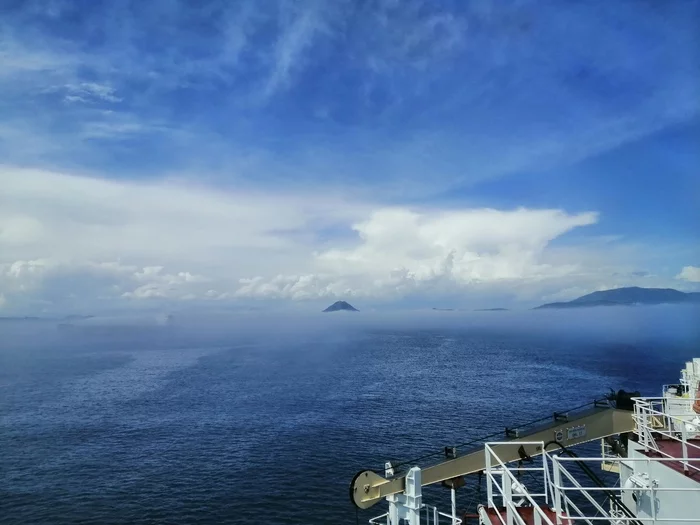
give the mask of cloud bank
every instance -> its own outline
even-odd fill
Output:
[[[148,299],[213,300],[249,298],[311,299],[350,296],[398,298],[415,293],[448,291],[455,288],[506,282],[536,282],[573,274],[581,268],[573,261],[546,262],[549,243],[574,229],[597,223],[598,217],[594,212],[572,213],[551,209],[451,209],[411,208],[353,199],[332,193],[280,194],[239,190],[213,190],[175,180],[151,182],[105,180],[43,171],[3,168],[0,173],[3,183],[0,193],[0,284],[7,303],[30,301],[85,303],[92,296],[105,302]]]
[[[386,208],[373,211],[367,219],[352,226],[358,238],[354,246],[346,249],[331,249],[315,253],[312,261],[316,273],[301,275],[280,275],[268,280],[261,276],[242,280],[237,296],[300,299],[316,296],[325,297],[355,296],[400,297],[419,292],[445,293],[460,287],[478,284],[531,281],[556,278],[577,271],[576,264],[553,265],[542,262],[543,252],[552,240],[575,228],[595,223],[598,215],[590,212],[571,215],[559,210],[531,210],[523,208],[509,211],[486,209],[418,212],[403,208]]]

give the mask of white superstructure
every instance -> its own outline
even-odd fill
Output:
[[[666,401],[667,410],[678,415],[678,419],[674,420],[673,431],[681,431],[681,426],[685,426],[688,433],[694,437],[700,436],[700,410],[693,409],[700,384],[700,358],[696,358],[686,364],[685,368],[681,370],[681,375],[679,383],[674,385],[664,385],[663,390],[663,396]]]

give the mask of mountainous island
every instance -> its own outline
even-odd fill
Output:
[[[538,306],[534,309],[559,309],[602,306],[675,304],[688,303],[700,304],[700,292],[686,293],[673,289],[629,287],[594,292],[570,301],[549,303]]]
[[[358,310],[348,303],[344,301],[337,301],[322,311],[326,312],[347,311],[358,312]]]

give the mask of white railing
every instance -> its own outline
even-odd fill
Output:
[[[527,525],[526,521],[519,514],[517,508],[523,504],[533,507],[534,525],[555,525],[540,507],[543,502],[546,506],[550,499],[547,491],[549,472],[546,455],[542,456],[542,467],[531,467],[527,468],[517,467],[509,468],[505,465],[491,447],[498,446],[513,446],[538,445],[542,451],[544,447],[544,442],[519,442],[493,442],[485,445],[485,461],[487,485],[487,501],[488,507],[497,509],[494,499],[494,487],[502,499],[501,507],[505,508],[506,516],[505,521],[499,512],[495,512],[502,525]],[[544,492],[540,493],[531,493],[523,486],[513,473],[513,469],[521,472],[526,471],[542,473]],[[522,490],[514,491],[514,487]]]
[[[620,466],[615,462],[619,457],[617,453],[614,450],[612,445],[604,438],[601,441],[601,454],[603,461],[601,464],[601,470],[608,472],[618,472],[617,468]]]
[[[700,524],[700,517],[687,518],[682,516],[683,509],[675,509],[679,513],[678,517],[658,517],[656,504],[650,505],[652,516],[647,518],[627,514],[619,503],[623,501],[623,492],[650,493],[651,502],[656,501],[660,493],[683,493],[683,499],[689,503],[687,509],[693,509],[694,502],[700,501],[700,483],[695,487],[658,487],[654,480],[650,479],[643,483],[620,487],[583,486],[566,467],[566,463],[599,463],[605,461],[616,461],[628,465],[635,462],[652,463],[661,463],[679,460],[675,458],[619,458],[615,459],[599,457],[574,457],[556,456],[551,452],[547,452],[552,466],[552,473],[550,483],[553,492],[554,510],[558,524],[569,523],[573,520],[581,520],[590,525],[600,521],[621,524],[630,522],[661,523],[667,522]],[[605,508],[605,503],[601,503],[602,496],[611,501],[610,508]],[[688,459],[700,467],[700,458]]]
[[[682,462],[686,473],[693,471],[700,472],[700,465],[690,460],[689,450],[696,451],[696,457],[700,457],[700,446],[689,439],[700,437],[700,425],[693,423],[692,419],[699,416],[690,409],[696,398],[685,398],[688,404],[688,411],[671,413],[667,409],[667,398],[635,398],[635,402],[633,418],[636,424],[635,432],[639,438],[639,442],[646,452],[651,451],[667,458]],[[681,457],[676,457],[671,455],[664,451],[657,443],[654,435],[678,442],[681,446]]]
[[[461,519],[446,513],[439,511],[437,507],[423,504],[420,511],[421,517],[421,523],[427,525],[438,525],[442,524],[459,525],[463,524]],[[385,513],[370,519],[369,523],[373,525],[395,525],[390,523],[390,512]]]
[[[373,525],[390,525],[390,518],[389,511],[385,513],[380,515],[369,519],[369,523]]]
[[[436,507],[427,505],[423,505],[423,509],[425,509],[426,513],[426,518],[425,525],[438,525],[442,522],[443,523],[451,523],[451,525],[462,525],[462,519],[458,518],[447,513],[441,512]],[[441,520],[441,518],[447,518],[447,520]]]

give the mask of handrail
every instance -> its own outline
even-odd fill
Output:
[[[682,462],[685,473],[692,469],[700,472],[700,469],[689,462],[688,447],[699,450],[700,446],[688,441],[688,434],[700,435],[700,427],[696,431],[688,430],[687,425],[692,424],[690,418],[694,419],[699,416],[693,412],[674,414],[658,409],[659,405],[663,408],[667,404],[668,398],[634,398],[635,403],[633,416],[636,426],[635,433],[640,437],[640,443],[647,452],[651,450],[662,455]],[[682,457],[675,458],[662,450],[657,444],[653,436],[655,434],[660,435],[681,443]],[[650,425],[650,420],[653,416],[664,421],[664,428],[656,428]],[[680,428],[680,439],[677,430],[674,431],[671,422],[677,423]],[[682,398],[690,406],[695,398]]]
[[[497,516],[503,525],[513,525],[514,520],[520,525],[527,525],[525,521],[517,512],[517,507],[513,501],[512,487],[516,483],[520,484],[509,468],[505,465],[494,451],[492,446],[503,445],[515,445],[511,442],[495,442],[485,444],[486,473],[487,481],[487,502],[490,507],[495,507],[493,499],[493,488],[494,484],[503,499],[503,505],[506,510],[506,520],[497,512]],[[540,525],[544,522],[549,525],[555,525],[543,511],[533,497],[544,497],[546,502],[548,498],[546,487],[548,470],[545,455],[543,455],[543,467],[528,470],[542,470],[545,481],[545,494],[533,494],[526,492],[517,494],[517,498],[523,498],[532,506],[536,525]],[[501,480],[500,484],[495,478],[491,462],[493,458],[500,468]],[[544,448],[544,442],[520,442],[519,445],[536,445]]]
[[[667,396],[641,396],[637,397],[633,397],[632,400],[655,401],[659,401],[671,399],[674,399]],[[685,397],[683,396],[676,396],[675,399],[679,400],[700,400],[700,397],[694,396]]]
[[[552,462],[553,472],[553,479],[551,485],[555,498],[555,511],[558,521],[578,518],[591,525],[599,521],[608,522],[612,519],[619,523],[638,523],[650,518],[641,519],[637,517],[626,516],[622,513],[616,513],[614,508],[607,510],[593,497],[596,492],[613,493],[621,495],[628,488],[622,487],[609,487],[583,486],[569,471],[566,467],[566,463],[594,462],[610,461],[610,458],[598,457],[574,457],[556,456],[550,452],[546,452]],[[696,487],[657,487],[651,484],[647,486],[635,486],[634,491],[655,493],[661,492],[700,493],[700,485]],[[597,511],[595,516],[589,515],[583,512],[574,504],[569,493],[580,494]],[[664,463],[679,460],[675,458],[624,457],[612,460],[620,463],[639,462],[647,463],[652,462]],[[654,515],[650,522],[657,523],[671,522],[676,523],[699,523],[696,518],[659,517]],[[565,504],[576,511],[578,515],[574,516],[569,512],[565,515],[562,510]],[[700,463],[700,458],[690,458],[689,461]]]
[[[437,507],[425,504],[421,505],[421,512],[425,509],[427,521],[425,525],[438,525],[440,521],[439,517],[441,516],[449,519],[452,525],[460,525],[464,522],[462,519],[444,512],[439,511]],[[372,525],[390,525],[389,511],[382,514],[369,519],[369,523]],[[432,524],[430,518],[431,512],[433,516]]]
[[[369,519],[369,523],[372,525],[381,525],[379,521],[380,520],[384,518],[386,518],[385,525],[389,525],[389,512],[387,512],[382,514],[375,517]]]

